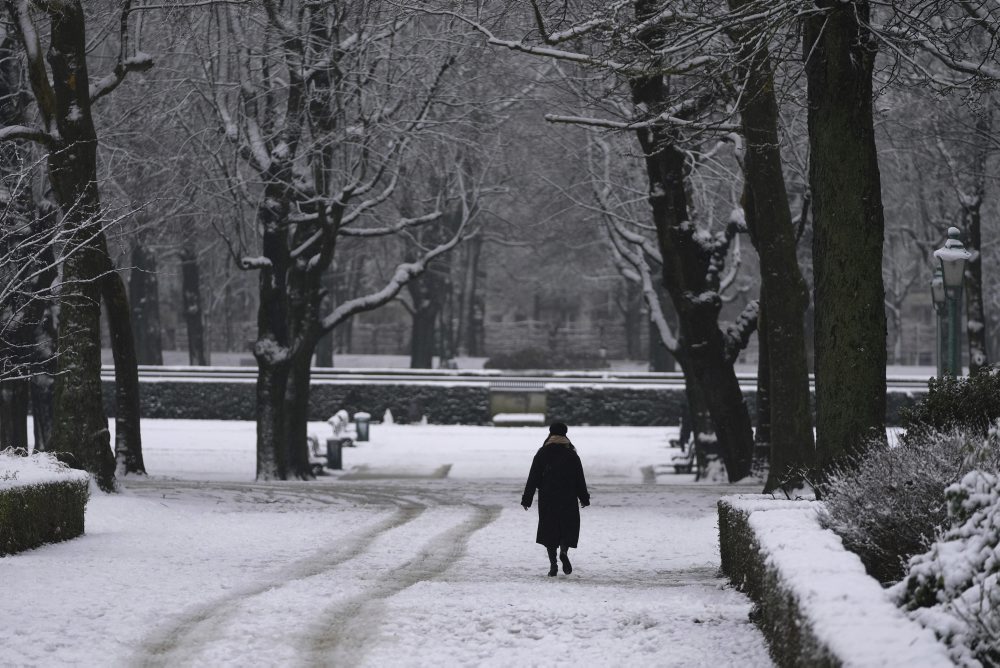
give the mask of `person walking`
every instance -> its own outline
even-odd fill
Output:
[[[557,576],[556,548],[559,547],[559,557],[566,575],[572,573],[573,568],[568,556],[568,549],[577,547],[580,528],[580,509],[591,504],[581,461],[574,446],[567,437],[568,427],[564,423],[556,422],[549,426],[549,435],[533,459],[521,503],[526,512],[531,506],[536,489],[538,490],[538,525],[535,542],[546,547],[550,563],[549,577]]]

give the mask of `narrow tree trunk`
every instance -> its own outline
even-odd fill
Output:
[[[769,454],[772,436],[771,411],[771,396],[770,387],[771,383],[770,360],[770,350],[768,345],[767,338],[764,334],[767,326],[767,317],[766,300],[761,287],[761,305],[758,323],[758,354],[756,404],[756,417],[757,423],[754,436],[755,444],[759,447],[766,447]]]
[[[974,375],[989,364],[985,311],[983,297],[981,220],[982,205],[985,198],[986,176],[986,165],[989,145],[987,140],[992,130],[992,119],[991,112],[986,112],[977,119],[976,134],[980,137],[976,143],[976,153],[974,161],[973,184],[974,192],[963,204],[963,216],[966,226],[968,249],[972,254],[965,267],[965,288],[967,315],[967,332],[970,375]]]
[[[641,286],[631,281],[626,281],[624,285],[624,294],[623,325],[626,347],[626,355],[629,360],[640,359],[643,296]]]
[[[418,308],[412,315],[411,343],[410,348],[410,368],[432,368],[433,364],[434,347],[437,315],[435,310],[426,305],[424,308]]]
[[[209,362],[209,357],[205,343],[202,305],[200,287],[200,272],[195,251],[189,247],[185,247],[180,251],[182,282],[182,306],[188,337],[189,365],[194,366],[207,366]]]
[[[9,378],[0,382],[0,450],[8,448],[18,448],[27,451],[29,446],[28,437],[27,421],[30,396],[30,386],[27,378]]]
[[[813,465],[814,448],[804,322],[808,301],[807,287],[798,266],[795,235],[784,179],[778,129],[778,108],[769,53],[757,44],[758,34],[741,35],[741,57],[746,66],[740,106],[741,124],[746,143],[744,209],[751,238],[760,257],[762,319],[758,329],[762,350],[779,353],[764,356],[768,378],[764,399],[770,410],[769,420],[771,453],[769,474],[764,491],[770,492]],[[748,0],[728,0],[731,9],[740,10]]]
[[[30,378],[30,397],[35,451],[48,451],[50,443],[53,425],[53,412],[55,379],[51,373],[39,373]]]
[[[135,344],[132,337],[133,329],[130,322],[130,311],[124,283],[119,273],[108,262],[109,266],[101,280],[101,288],[107,311],[110,336],[115,369],[116,421],[115,452],[117,475],[122,476],[132,473],[146,475],[141,444],[140,420],[141,416],[140,395]]]
[[[810,145],[810,181],[814,219],[813,258],[814,268],[817,464],[824,469],[837,459],[863,452],[867,438],[885,439],[884,421],[886,404],[886,324],[882,270],[884,222],[872,110],[872,76],[877,39],[869,33],[870,2],[858,0],[848,3],[825,0],[815,3],[828,11],[805,17],[803,47],[808,88],[808,126]]]
[[[480,258],[483,242],[481,237],[474,237],[465,244],[465,270],[462,287],[458,337],[459,343],[459,355],[470,356],[478,354],[479,350],[479,343],[477,339],[476,312]]]
[[[163,365],[158,294],[157,264],[155,255],[140,243],[133,248],[131,257],[132,265],[129,282],[132,328],[138,364],[149,365]]]

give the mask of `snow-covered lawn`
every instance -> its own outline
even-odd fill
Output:
[[[254,665],[421,666],[490,665],[771,666],[762,636],[748,620],[750,602],[719,578],[715,501],[721,494],[757,489],[693,483],[693,475],[658,476],[656,484],[643,483],[641,468],[668,463],[667,440],[675,431],[661,428],[570,427],[587,473],[594,505],[584,510],[580,549],[571,552],[575,573],[548,579],[544,550],[533,543],[536,515],[517,505],[530,460],[546,433],[543,428],[506,428],[372,425],[372,441],[344,451],[345,474],[310,482],[254,483],[253,423],[150,420],[142,424],[148,480],[127,480],[123,495],[94,495],[88,508],[86,536],[0,560],[0,665]],[[330,427],[319,423],[310,429],[325,439]],[[425,477],[451,464],[447,478]]]

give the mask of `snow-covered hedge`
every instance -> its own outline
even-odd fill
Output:
[[[89,494],[89,477],[85,472],[68,468],[49,453],[37,453],[28,457],[9,450],[0,451],[0,557],[36,547],[43,544],[71,539],[84,533],[84,513]]]
[[[419,420],[425,415],[432,424],[488,424],[490,420],[489,391],[487,387],[456,384],[370,384],[356,383],[314,383],[310,389],[309,420],[324,421],[338,410],[345,409],[350,415],[361,410],[380,417],[389,408],[399,424]],[[255,420],[256,386],[254,382],[174,381],[140,382],[140,398],[142,415],[147,418]],[[105,406],[110,416],[114,415],[114,384],[107,381],[104,385]]]
[[[967,473],[959,482],[949,486],[945,492],[949,525],[927,553],[910,558],[906,577],[890,590],[891,595],[920,623],[933,631],[948,644],[953,660],[960,666],[1000,666],[1000,475],[977,470]]]
[[[360,409],[379,417],[389,408],[400,423],[416,421],[425,415],[432,424],[488,424],[491,418],[488,388],[481,384],[443,383],[368,384],[360,382],[314,383],[310,395],[310,420],[324,420],[342,407],[352,414]],[[558,420],[571,424],[647,426],[678,425],[687,400],[680,389],[657,389],[639,386],[562,386],[555,380],[546,387],[547,421]],[[142,416],[151,418],[254,420],[256,386],[252,380],[244,382],[203,380],[197,381],[140,381],[140,397]],[[894,425],[899,407],[913,403],[912,395],[890,391],[888,398],[887,424]],[[103,387],[105,408],[109,415],[114,416],[114,381],[105,381]],[[747,390],[745,396],[753,417],[755,393]]]
[[[906,617],[876,581],[867,575],[859,557],[845,550],[838,536],[820,525],[814,501],[784,501],[761,495],[725,497],[718,502],[722,569],[734,584],[746,591],[759,606],[758,622],[768,641],[774,661],[781,666],[878,666],[919,665],[925,668],[952,665],[944,646],[927,630]]]
[[[570,424],[647,426],[678,425],[685,411],[686,399],[683,391],[671,389],[647,389],[638,387],[580,386],[556,386],[546,387],[547,421],[557,420]]]

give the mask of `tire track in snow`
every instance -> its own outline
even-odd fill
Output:
[[[393,501],[398,507],[392,515],[370,527],[348,536],[323,549],[315,556],[292,563],[281,577],[242,588],[222,598],[200,606],[180,619],[152,634],[140,647],[135,664],[152,667],[177,665],[191,659],[206,638],[213,637],[216,629],[223,624],[228,616],[234,613],[250,599],[270,590],[292,582],[316,576],[331,570],[361,554],[381,535],[415,520],[427,509],[427,505],[413,501],[412,497],[391,499],[387,494],[384,499]]]
[[[475,505],[472,517],[438,534],[423,546],[415,557],[391,572],[387,572],[377,586],[330,608],[321,615],[323,622],[314,626],[307,635],[312,648],[303,659],[303,665],[310,666],[323,665],[346,666],[359,664],[372,638],[378,634],[387,599],[420,582],[432,580],[440,576],[462,557],[472,536],[496,520],[500,515],[501,507]]]

